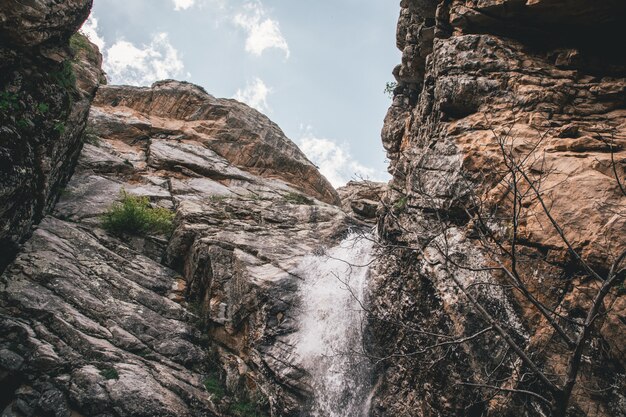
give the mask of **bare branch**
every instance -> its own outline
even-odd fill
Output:
[[[516,394],[521,394],[533,397],[540,400],[549,405],[552,405],[552,402],[544,397],[534,392],[526,390],[520,389],[511,389],[499,387],[491,385],[473,383],[465,382],[458,382],[457,384],[461,385],[481,388],[488,389]]]

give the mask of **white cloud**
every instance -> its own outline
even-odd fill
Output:
[[[80,31],[85,36],[103,52],[105,46],[105,42],[103,38],[99,35],[98,30],[98,20],[92,15],[90,15],[81,28]]]
[[[183,74],[184,66],[179,53],[170,43],[167,33],[159,33],[153,36],[150,44],[139,47],[125,40],[119,40],[104,52],[104,69],[107,73],[110,81],[114,84],[149,85],[158,80],[178,77]]]
[[[187,9],[191,7],[195,4],[195,0],[172,0],[174,4],[175,10],[178,11]]]
[[[270,110],[267,103],[267,97],[273,91],[259,78],[255,78],[252,82],[248,82],[244,89],[238,89],[233,98],[239,101],[243,102],[256,109],[262,112]]]
[[[236,14],[233,18],[234,24],[244,29],[247,33],[246,45],[245,48],[247,52],[259,56],[267,49],[274,48],[281,50],[285,53],[285,57],[288,58],[290,54],[288,43],[280,31],[279,22],[268,17],[262,3],[258,0],[255,0],[244,4],[244,12]]]
[[[179,77],[184,74],[184,64],[177,49],[172,46],[167,33],[159,33],[153,36],[149,44],[138,46],[123,39],[118,39],[112,46],[105,48],[107,44],[98,31],[98,20],[92,13],[81,29],[81,32],[87,36],[91,41],[99,47],[103,57],[103,67],[109,81],[114,84],[149,85],[158,80]],[[186,4],[192,3],[196,0],[177,0],[177,3]],[[186,77],[190,77],[190,73],[186,73]]]
[[[384,180],[383,176],[375,170],[364,166],[353,158],[346,144],[340,145],[331,139],[315,137],[310,127],[307,127],[304,131],[297,143],[300,148],[312,162],[316,164],[321,172],[331,183],[335,187],[343,186],[352,179]]]

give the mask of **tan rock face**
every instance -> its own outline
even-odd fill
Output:
[[[393,253],[381,265],[373,285],[375,309],[383,316],[418,328],[468,335],[477,330],[482,320],[443,272],[444,261],[434,248],[441,247],[440,225],[448,221],[445,243],[457,259],[474,268],[456,270],[456,275],[511,328],[551,374],[563,375],[569,351],[554,344],[554,330],[527,300],[514,291],[476,289],[477,281],[499,286],[503,278],[477,270],[494,265],[494,257],[476,237],[476,212],[487,213],[502,240],[511,239],[512,182],[500,147],[516,157],[528,177],[519,222],[522,273],[535,296],[566,317],[577,317],[588,308],[599,283],[578,279],[586,274],[571,257],[565,243],[547,217],[541,202],[528,186],[528,179],[537,185],[542,201],[576,252],[598,271],[606,271],[617,255],[626,248],[626,196],[619,184],[626,184],[626,63],[620,47],[610,39],[623,39],[624,2],[532,1],[454,1],[447,2],[403,1],[398,28],[398,47],[403,51],[402,64],[393,71],[399,84],[383,130],[383,141],[391,161],[390,172],[394,177],[384,205],[389,209],[379,223],[381,234],[393,244],[421,249],[417,252]],[[514,397],[480,402],[489,392],[457,385],[459,381],[477,381],[480,367],[496,368],[500,347],[483,338],[482,346],[470,345],[422,362],[405,357],[390,361],[377,398],[374,414],[419,415],[519,415],[525,406]],[[623,379],[617,370],[624,366],[622,348],[624,314],[619,290],[615,288],[604,304],[613,309],[598,326],[602,334],[585,353],[590,359],[580,376],[581,384],[575,389],[569,415],[615,416],[623,409]],[[381,352],[409,352],[428,342],[408,330],[381,326]],[[584,388],[610,380],[614,384],[601,399]],[[511,372],[501,378],[516,381]]]
[[[152,88],[134,88],[113,86],[102,88],[95,102],[95,107],[111,113],[120,114],[140,120],[145,126],[139,128],[147,135],[159,132],[184,140],[194,141],[212,150],[235,165],[261,177],[282,179],[304,192],[328,203],[338,204],[339,200],[336,191],[297,147],[294,143],[287,139],[279,127],[262,114],[235,100],[215,99],[198,86],[172,81],[164,81],[154,84]]]

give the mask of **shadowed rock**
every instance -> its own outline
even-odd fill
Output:
[[[102,76],[100,66],[102,58],[96,47],[79,35],[74,35],[80,41],[70,49],[69,39],[88,16],[92,1],[76,0],[63,2],[42,0],[25,2],[7,0],[0,3],[0,272],[16,253],[21,243],[30,235],[32,226],[38,223],[54,204],[62,187],[70,177],[82,145],[82,135],[87,119],[90,104]]]

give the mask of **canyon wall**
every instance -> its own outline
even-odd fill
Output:
[[[93,1],[75,0],[60,3],[53,1],[23,2],[8,0],[0,5],[0,150],[0,272],[15,255],[20,245],[30,234],[33,228],[53,206],[63,186],[69,179],[82,145],[82,135],[87,119],[90,103],[102,78],[100,53],[79,35],[74,35],[89,13]]]
[[[393,71],[398,85],[381,134],[393,174],[378,227],[383,241],[376,274],[371,285],[372,323],[371,352],[381,365],[371,414],[377,416],[480,416],[559,415],[562,392],[547,386],[565,386],[571,355],[593,301],[618,257],[626,247],[626,177],[626,64],[623,41],[626,6],[620,1],[534,0],[402,0],[396,41],[403,60]],[[584,356],[566,413],[572,416],[623,416],[626,405],[624,394],[624,324],[623,269],[593,319],[592,336],[582,344]],[[512,338],[507,343],[477,306],[481,306]],[[543,372],[529,370],[531,362]],[[520,351],[531,356],[522,361]]]
[[[3,416],[53,415],[58,416],[298,416],[312,405],[314,393],[303,357],[296,352],[301,278],[298,272],[302,259],[340,242],[351,231],[371,228],[376,209],[356,184],[347,188],[343,203],[331,185],[279,127],[260,113],[234,100],[214,98],[197,85],[165,79],[150,87],[108,86],[101,70],[102,57],[96,47],[76,31],[90,12],[91,2],[9,2],[0,6],[1,143],[0,240],[0,408]]]
[[[372,227],[340,210],[338,193],[275,124],[261,114],[238,101],[213,98],[199,86],[167,79],[147,88],[101,85],[91,108],[82,150],[73,174],[51,213],[44,217],[0,279],[0,381],[4,387],[0,405],[10,415],[53,412],[57,415],[142,416],[231,416],[266,415],[297,416],[309,406],[313,393],[303,359],[295,351],[300,278],[297,271],[302,258],[339,242],[350,230]],[[132,230],[137,211],[114,229],[106,224],[107,212],[131,203],[131,210],[156,210],[172,220],[168,230]]]

